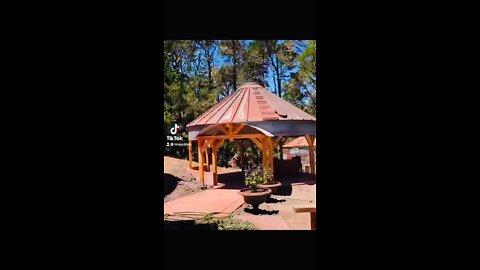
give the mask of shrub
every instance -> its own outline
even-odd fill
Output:
[[[259,184],[263,184],[265,180],[261,169],[254,169],[252,170],[247,172],[245,176],[245,184],[252,189],[252,192],[256,192],[257,191],[257,187]]]
[[[264,171],[264,183],[265,183],[269,184],[273,182],[273,176],[272,172],[270,168],[266,168]]]
[[[229,214],[228,216],[224,217],[220,217],[213,213],[205,213],[185,212],[180,213],[172,214],[164,214],[164,230],[168,231],[175,230],[257,230],[254,224],[247,221],[239,220],[234,218],[233,214]],[[182,217],[182,219],[178,218]]]

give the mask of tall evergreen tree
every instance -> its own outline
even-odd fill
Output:
[[[298,56],[299,68],[298,79],[303,85],[306,94],[309,98],[308,110],[311,114],[316,115],[316,41],[315,40],[311,41],[308,41],[308,44],[303,52]]]
[[[237,85],[238,73],[239,69],[244,57],[245,51],[245,41],[239,40],[225,40],[220,43],[220,47],[222,55],[227,56],[231,64],[232,70],[232,83],[233,91],[229,91],[229,94],[237,89]]]
[[[258,41],[254,41],[249,45],[245,54],[243,67],[242,69],[244,73],[245,81],[252,81],[257,82],[266,87],[269,87],[268,81],[266,78],[268,74],[269,62],[268,54],[262,48],[262,44]]]
[[[278,40],[262,40],[257,42],[259,49],[268,60],[268,64],[272,71],[275,84],[275,91],[278,96],[282,98],[282,82],[289,77],[288,73],[291,69],[295,67],[295,63],[296,53],[294,49],[296,44],[292,41],[287,41],[281,42]]]

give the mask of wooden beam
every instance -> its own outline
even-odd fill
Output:
[[[249,139],[251,139],[251,141],[252,141],[256,144],[259,149],[262,149],[263,148],[263,144],[262,141],[255,137],[253,137]]]
[[[316,205],[312,204],[307,204],[305,205],[297,205],[293,207],[295,212],[297,213],[304,212],[316,212]]]
[[[192,146],[192,142],[193,141],[189,140],[189,167],[191,170],[192,166],[192,149],[193,151]]]
[[[237,129],[236,128],[233,132],[234,135],[239,133],[245,126],[246,125],[240,124],[240,125]]]
[[[224,139],[220,139],[215,143],[214,150],[214,151],[218,151],[218,149],[222,146],[224,141],[226,140]]]
[[[198,148],[199,166],[199,179],[203,186],[204,184],[204,177],[203,160],[203,153],[201,149],[202,149],[203,143],[203,139],[198,139]]]
[[[266,137],[266,135],[262,134],[236,134],[238,135],[233,135],[233,139],[248,139],[253,138]],[[211,138],[220,139],[229,139],[229,136],[227,135],[216,135],[214,136],[197,136],[197,139],[207,139]]]
[[[213,150],[214,150],[216,146],[219,141],[218,139],[214,139],[210,144],[209,146],[213,152]]]
[[[233,136],[234,135],[233,132],[233,124],[231,123],[227,123],[228,130],[229,134],[228,132],[228,138],[231,142],[234,141]]]
[[[223,125],[219,125],[218,128],[223,132],[224,132],[225,135],[223,136],[228,136],[228,132]]]
[[[305,137],[308,143],[309,147],[309,153],[310,165],[312,176],[316,177],[315,176],[315,163],[314,158],[313,141],[313,136],[307,135],[305,135]]]
[[[213,150],[215,146],[218,141],[219,140],[215,139],[210,143],[209,147]]]
[[[202,147],[202,151],[206,151],[206,149],[210,146],[212,142],[216,140],[216,138],[215,137],[211,137],[213,138],[206,139]]]
[[[308,135],[303,136],[305,137],[308,144],[310,147],[310,136]]]

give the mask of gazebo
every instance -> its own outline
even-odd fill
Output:
[[[316,119],[312,116],[272,93],[257,83],[247,83],[238,88],[235,92],[218,103],[187,125],[189,141],[189,171],[199,179],[203,185],[216,186],[218,182],[217,169],[217,156],[218,150],[225,140],[235,141],[240,148],[241,155],[243,163],[244,144],[237,141],[241,139],[249,139],[262,150],[262,162],[263,168],[270,168],[273,174],[274,170],[273,154],[275,146],[279,145],[282,154],[282,146],[288,137],[304,136],[309,145],[310,164],[312,174],[315,178],[315,168],[313,143],[316,135]],[[192,167],[193,141],[197,141],[199,167]],[[212,160],[208,160],[211,152]],[[210,172],[210,165],[214,166]]]
[[[302,170],[306,171],[305,170],[310,167],[307,162],[309,158],[309,144],[305,137],[299,137],[283,145],[283,153],[282,151],[283,156],[286,156],[286,159],[290,159],[295,156],[295,157],[299,157],[302,164]],[[314,152],[315,154],[316,148],[316,138],[313,143]]]

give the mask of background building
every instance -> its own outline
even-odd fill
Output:
[[[289,160],[297,156],[301,157],[302,169],[303,172],[310,172],[309,152],[307,139],[303,136],[297,138],[283,146],[283,159]],[[313,145],[315,149],[314,154],[314,159],[316,164],[316,138]]]

